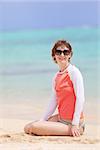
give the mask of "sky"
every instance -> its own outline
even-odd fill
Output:
[[[100,0],[66,0],[62,1],[56,0],[46,1],[40,0],[34,1],[36,0],[0,0],[0,31],[12,30],[36,29],[56,28],[76,27],[95,27],[99,26],[99,6]]]

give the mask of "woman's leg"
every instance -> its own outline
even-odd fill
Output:
[[[26,134],[30,134],[30,131],[31,125],[35,123],[35,122],[39,122],[38,121],[34,121],[34,122],[29,123],[25,125],[24,130],[24,131]]]
[[[29,134],[44,135],[70,135],[70,126],[64,124],[59,122],[44,121],[38,121],[40,122],[36,122],[32,124],[31,124],[29,132]]]
[[[50,117],[49,117],[47,121],[56,122],[58,122],[59,121],[58,116],[58,114],[56,114],[54,115]]]
[[[36,122],[39,122],[39,120],[32,122],[26,125],[24,128],[25,133],[28,134],[30,133],[30,129],[32,125]],[[48,121],[57,122],[58,120],[58,114],[51,116],[48,120]]]
[[[53,115],[55,116],[51,116],[48,120],[49,121],[41,121],[33,122],[25,126],[24,131],[25,129],[25,133],[31,134],[42,135],[70,135],[70,126],[66,125],[62,123],[58,122],[58,115]]]

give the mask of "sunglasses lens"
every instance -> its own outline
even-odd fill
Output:
[[[62,51],[60,50],[56,50],[56,55],[61,55]]]
[[[70,52],[68,50],[64,50],[63,53],[64,55],[68,55]]]
[[[65,51],[57,50],[56,51],[56,55],[61,55],[63,53],[65,55],[67,55],[71,52],[68,50],[63,50]]]

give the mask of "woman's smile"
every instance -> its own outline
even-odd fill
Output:
[[[59,61],[66,61],[66,58],[64,57],[59,57],[59,59],[58,57]]]

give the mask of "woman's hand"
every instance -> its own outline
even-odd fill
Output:
[[[72,125],[71,128],[71,135],[75,137],[76,135],[77,137],[81,135],[80,134],[79,126],[75,125]]]

